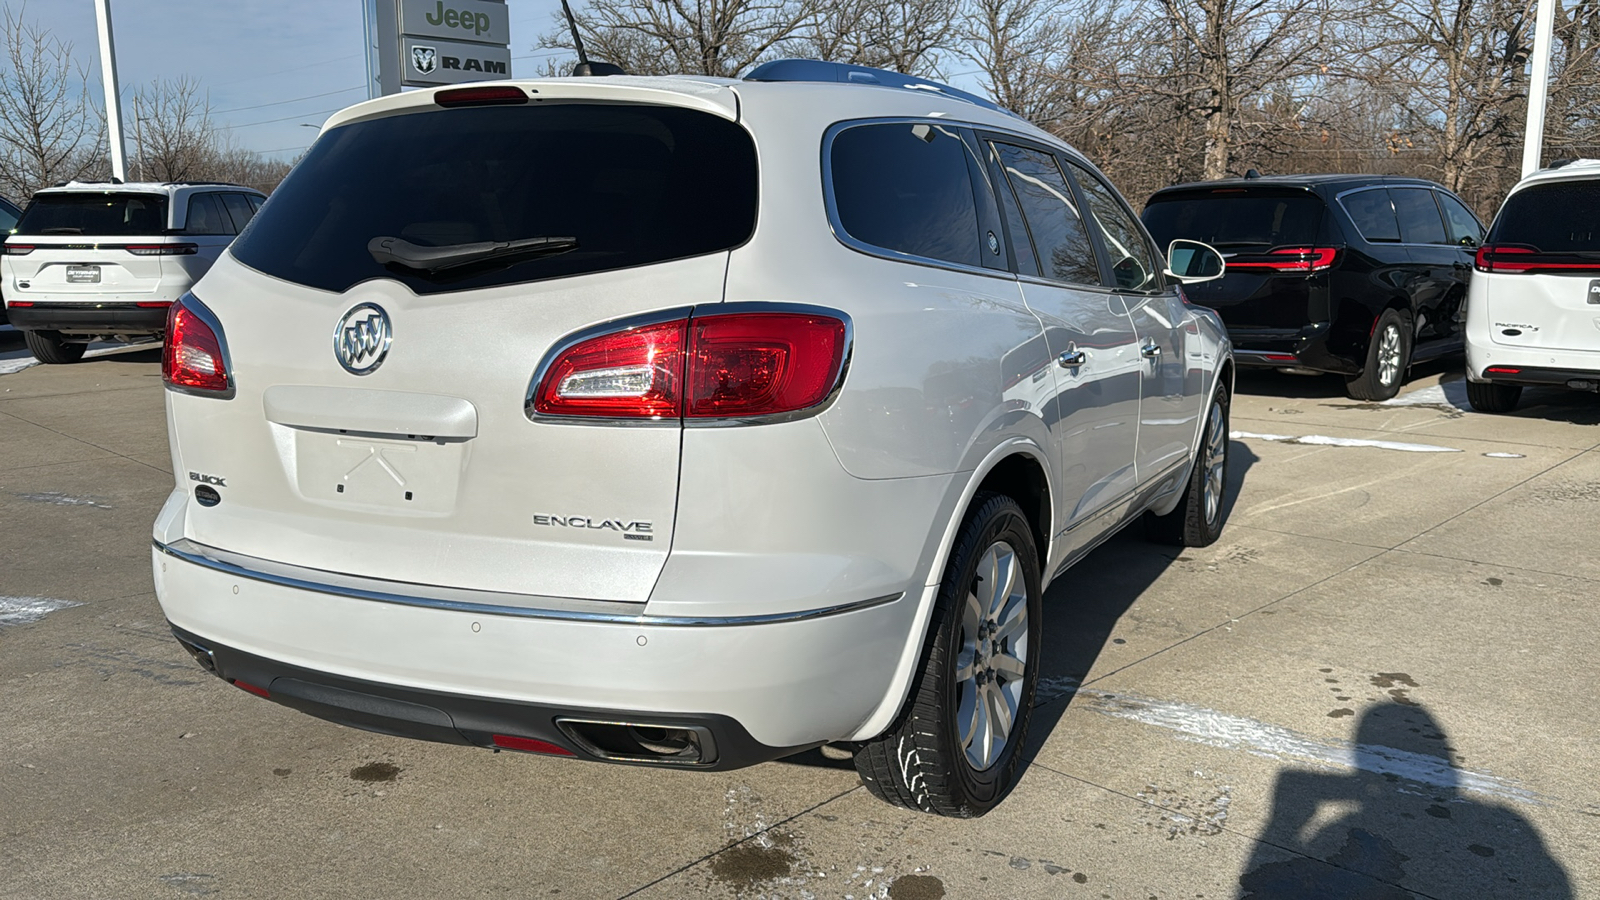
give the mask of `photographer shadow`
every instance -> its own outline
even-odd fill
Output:
[[[1358,721],[1349,772],[1285,769],[1277,776],[1269,819],[1239,880],[1240,900],[1408,900],[1417,894],[1438,897],[1565,899],[1574,895],[1566,872],[1550,855],[1539,832],[1505,802],[1526,793],[1491,777],[1459,769],[1452,761],[1449,739],[1426,709],[1412,703],[1387,702],[1367,709]]]

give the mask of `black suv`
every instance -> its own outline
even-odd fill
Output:
[[[1221,250],[1228,262],[1224,278],[1183,288],[1191,301],[1216,309],[1227,325],[1239,364],[1336,373],[1345,376],[1350,397],[1366,400],[1385,400],[1397,394],[1410,364],[1463,351],[1461,313],[1475,249],[1483,239],[1483,226],[1460,199],[1436,183],[1410,178],[1329,174],[1241,178],[1180,185],[1162,189],[1148,200],[1142,220],[1163,247],[1178,238],[1203,241]]]

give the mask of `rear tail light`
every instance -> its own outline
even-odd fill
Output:
[[[168,313],[162,369],[164,382],[170,387],[183,392],[228,398],[233,395],[233,385],[224,350],[220,325],[212,314],[192,295],[187,295],[170,306]]]
[[[649,419],[717,419],[765,417],[807,410],[827,400],[839,382],[848,349],[848,328],[843,316],[823,311],[784,309],[769,311],[739,311],[639,325],[581,340],[559,351],[540,376],[531,398],[531,410],[539,415]]]
[[[1263,270],[1280,273],[1311,273],[1331,268],[1337,257],[1338,249],[1330,247],[1292,247],[1272,250],[1263,255],[1268,259],[1245,261],[1228,260],[1225,267],[1229,270]]]
[[[1531,245],[1505,244],[1489,244],[1480,247],[1475,253],[1474,266],[1478,271],[1499,274],[1516,274],[1568,272],[1589,272],[1600,271],[1600,260],[1577,257],[1570,254],[1548,254]]]
[[[140,256],[155,256],[192,255],[198,253],[198,245],[194,243],[164,243],[160,244],[131,244],[123,248],[133,255]]]
[[[17,244],[6,243],[4,247],[4,251],[6,255],[26,255],[34,251],[35,245]]]

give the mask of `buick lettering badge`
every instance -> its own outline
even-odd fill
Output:
[[[355,375],[366,375],[377,369],[386,356],[392,339],[392,331],[390,321],[385,311],[374,303],[363,303],[352,308],[341,318],[334,335],[335,356],[343,368]]]

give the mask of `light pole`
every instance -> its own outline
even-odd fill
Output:
[[[1554,0],[1537,0],[1535,31],[1528,96],[1528,106],[1521,176],[1526,177],[1540,168],[1545,120],[1553,26],[1553,12]]]
[[[127,174],[119,89],[115,59],[110,6],[110,0],[95,0],[101,65],[104,89],[110,153],[113,180],[125,182]]]

